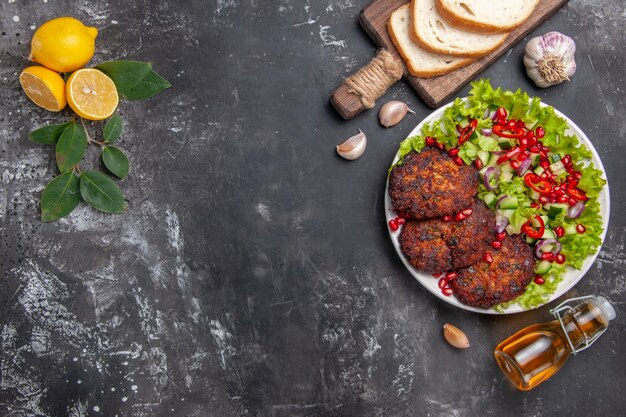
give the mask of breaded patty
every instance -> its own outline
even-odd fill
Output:
[[[493,261],[490,265],[482,260],[466,268],[458,270],[459,276],[448,283],[459,301],[467,305],[482,308],[489,308],[501,303],[513,300],[524,293],[528,285],[534,277],[534,256],[530,247],[520,235],[504,237],[501,250],[491,250]]]
[[[419,153],[413,151],[406,155],[402,164],[394,167],[391,171],[389,179],[389,191],[392,204],[396,211],[405,213],[407,218],[422,219],[451,215],[464,209],[471,205],[478,188],[478,171],[470,165],[457,166],[449,155],[435,148],[425,148]]]
[[[486,207],[482,201],[475,199],[463,209],[472,208],[472,214],[466,219],[459,222],[453,221],[445,222],[438,218],[419,221],[408,221],[401,230],[400,239],[401,250],[405,256],[416,269],[429,272],[442,272],[470,265],[481,259],[484,252],[490,250],[490,244],[494,237],[495,221],[495,212]]]

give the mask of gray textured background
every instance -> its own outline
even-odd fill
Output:
[[[382,207],[386,171],[401,139],[430,111],[403,81],[384,98],[404,100],[417,112],[392,130],[379,128],[375,110],[348,122],[339,119],[327,102],[331,90],[374,55],[376,49],[356,22],[359,10],[368,2],[352,0],[298,1],[221,0],[215,1],[84,1],[76,2],[3,0],[0,4],[0,234],[0,416],[245,416],[484,416],[623,415],[625,403],[625,199],[625,12],[623,2],[574,0],[533,34],[558,30],[576,38],[578,71],[571,82],[539,91],[523,73],[523,41],[483,73],[495,85],[539,95],[571,117],[591,138],[607,168],[612,200],[610,228],[602,251],[588,275],[567,295],[604,294],[615,304],[618,318],[593,348],[574,358],[553,379],[530,393],[518,393],[504,379],[491,356],[495,344],[522,326],[548,319],[548,307],[514,316],[490,317],[464,312],[440,302],[417,283],[403,267],[388,238]],[[41,224],[37,204],[44,185],[56,174],[52,149],[27,141],[28,131],[64,118],[32,106],[20,89],[17,76],[26,65],[30,38],[37,25],[58,15],[72,15],[100,29],[94,63],[123,58],[150,61],[174,86],[150,101],[120,104],[125,130],[120,146],[131,156],[131,176],[119,184],[129,200],[126,215],[104,215],[82,204],[72,215],[54,224]],[[359,161],[348,163],[334,155],[335,145],[361,128],[368,134],[368,150]],[[450,321],[465,330],[473,345],[466,351],[454,351],[441,339],[441,326]]]

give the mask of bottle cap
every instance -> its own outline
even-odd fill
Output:
[[[605,298],[601,296],[597,296],[599,297],[596,297],[595,301],[597,305],[602,311],[605,316],[609,321],[614,319],[616,317],[616,313],[613,307],[609,301]]]

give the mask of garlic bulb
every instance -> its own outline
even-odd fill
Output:
[[[348,160],[354,160],[360,157],[364,153],[367,143],[366,135],[359,129],[359,133],[349,138],[344,142],[336,147],[337,153],[342,157]]]
[[[381,125],[387,128],[393,126],[397,124],[405,117],[407,113],[415,113],[410,109],[409,109],[406,103],[399,101],[390,101],[383,105],[380,110],[379,115],[379,120]]]
[[[545,88],[557,84],[569,79],[576,72],[576,65],[574,57],[575,49],[575,42],[569,37],[558,32],[554,31],[546,34],[540,37],[535,37],[528,42],[525,49],[524,63],[528,75],[535,83],[538,87]]]

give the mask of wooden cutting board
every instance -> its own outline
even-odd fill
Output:
[[[569,0],[541,0],[529,18],[520,26],[513,31],[501,46],[491,53],[465,67],[444,75],[432,78],[418,78],[409,74],[405,68],[404,77],[429,106],[435,108],[446,102],[460,89],[535,28],[545,21],[561,7],[566,4]],[[360,16],[360,23],[378,47],[387,49],[395,55],[400,57],[389,36],[386,25],[391,13],[401,6],[410,2],[403,0],[374,0],[362,10]],[[360,102],[356,96],[347,92],[347,87],[343,85],[336,90],[331,100],[344,119],[353,117],[362,110]],[[346,109],[345,115],[338,106]],[[518,65],[514,69],[518,71]],[[550,28],[546,28],[547,33]]]

